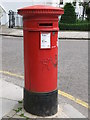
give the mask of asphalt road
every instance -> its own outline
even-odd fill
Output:
[[[59,57],[58,64],[59,62],[58,69],[59,67],[58,74],[58,89],[59,89],[74,96],[75,97],[80,99],[86,102],[88,102],[88,41],[84,40],[83,41],[75,40],[59,40]],[[23,75],[24,75],[23,55],[23,38],[7,37],[2,37],[2,67],[3,71],[8,71],[16,74]],[[88,113],[87,108],[81,106],[68,99],[63,97],[59,97],[59,102],[66,102],[73,105],[76,108],[83,114],[84,114],[86,117]],[[8,80],[14,83],[21,84],[22,84],[23,80],[21,78],[18,82],[18,79],[13,77],[9,79],[9,76],[6,77],[8,77],[7,80],[10,79]],[[4,78],[2,79],[5,79],[5,76],[3,76]]]

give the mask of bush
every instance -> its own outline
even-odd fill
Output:
[[[71,24],[76,22],[76,16],[75,9],[71,3],[66,3],[66,5],[64,7],[64,13],[61,18],[61,22],[64,23],[71,23]]]
[[[83,23],[79,24],[70,24],[60,23],[59,21],[59,29],[62,30],[73,30],[77,31],[75,30],[80,31],[90,31],[90,23],[85,23],[81,24]]]

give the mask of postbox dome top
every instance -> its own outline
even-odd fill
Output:
[[[33,14],[47,14],[60,15],[64,14],[64,10],[60,8],[56,7],[49,6],[43,5],[33,5],[35,6],[30,6],[19,9],[18,10],[18,14],[19,14],[23,16],[28,16],[29,14],[29,16]]]

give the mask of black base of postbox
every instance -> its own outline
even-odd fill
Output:
[[[24,90],[24,109],[28,112],[34,115],[43,116],[49,116],[53,115],[57,113],[58,105],[58,100],[57,102],[58,98],[58,91],[56,90],[52,92],[46,93],[36,93],[28,91],[25,89]]]

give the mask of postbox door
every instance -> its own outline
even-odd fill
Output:
[[[26,31],[25,33],[26,39],[24,39],[25,51],[24,49],[25,55],[25,74],[25,85],[27,89],[33,92],[47,92],[52,91],[56,89],[57,89],[57,62],[58,58],[57,47],[57,32],[46,32],[48,31],[42,32],[32,32]],[[42,43],[42,40],[44,40],[44,43]],[[43,37],[44,34],[44,39]],[[45,42],[45,46],[44,44]]]

